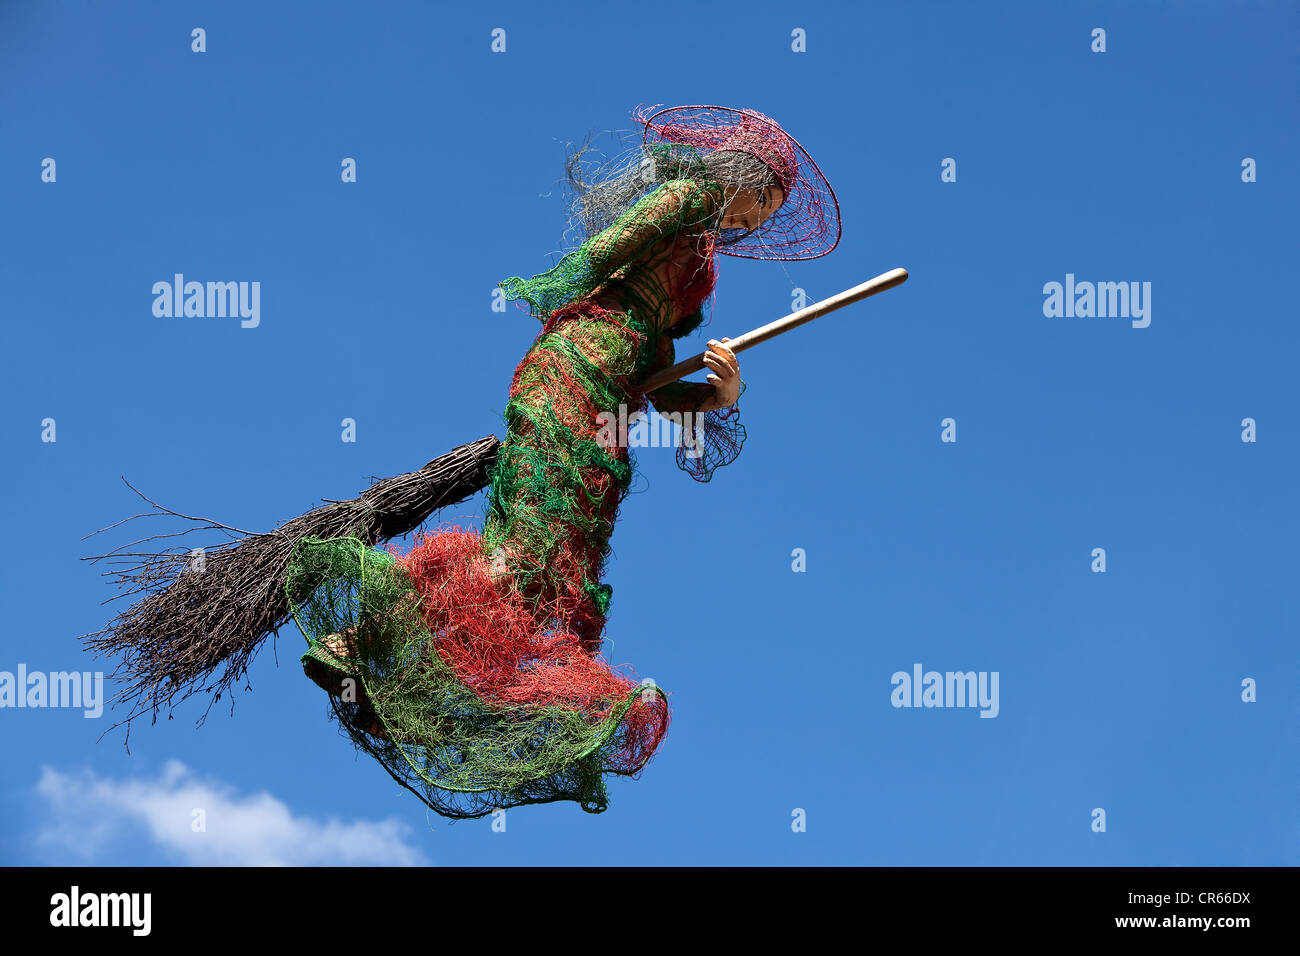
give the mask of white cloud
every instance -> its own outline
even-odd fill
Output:
[[[219,782],[200,780],[184,763],[169,761],[156,779],[106,779],[87,771],[72,776],[44,766],[35,790],[45,802],[48,816],[37,832],[37,843],[69,849],[85,860],[102,853],[128,830],[141,830],[153,843],[185,864],[203,865],[424,865],[428,862],[418,847],[410,844],[411,827],[399,820],[362,821],[320,820],[295,815],[285,803],[266,792],[242,796]],[[204,811],[206,831],[194,832],[195,808]]]

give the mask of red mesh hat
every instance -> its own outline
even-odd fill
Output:
[[[644,126],[643,142],[684,144],[702,150],[736,150],[756,156],[773,170],[786,196],[780,208],[755,231],[737,242],[717,245],[717,253],[741,257],[776,260],[797,260],[817,258],[830,252],[838,243],[841,232],[839,209],[834,191],[806,150],[774,121],[757,111],[716,106],[695,105],[666,108],[639,106],[632,117]]]

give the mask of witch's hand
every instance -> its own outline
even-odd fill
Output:
[[[706,378],[714,389],[713,401],[708,403],[702,410],[709,410],[727,408],[735,404],[739,397],[740,381],[738,361],[733,351],[724,344],[731,340],[725,337],[720,340],[712,339],[707,343],[709,349],[704,353],[703,362],[710,371]]]

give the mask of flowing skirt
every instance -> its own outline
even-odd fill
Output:
[[[356,539],[306,539],[298,543],[287,584],[293,614],[310,645],[302,660],[309,673],[334,673],[341,695],[330,699],[335,717],[359,748],[371,754],[400,782],[443,816],[472,817],[520,804],[570,800],[595,813],[606,808],[605,774],[636,775],[658,748],[669,721],[666,694],[652,683],[640,684],[601,659],[599,650],[613,590],[601,582],[617,512],[632,480],[632,462],[625,442],[610,441],[609,418],[646,408],[636,386],[653,354],[653,333],[629,314],[580,303],[554,312],[515,373],[505,414],[507,433],[493,468],[483,531],[447,527],[421,535],[409,553],[371,548]],[[348,633],[348,647],[326,647],[326,637]]]

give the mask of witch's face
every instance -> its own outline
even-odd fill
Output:
[[[781,205],[785,197],[783,190],[777,185],[758,190],[743,188],[730,191],[731,197],[719,222],[719,229],[739,229],[751,231],[760,227]]]

